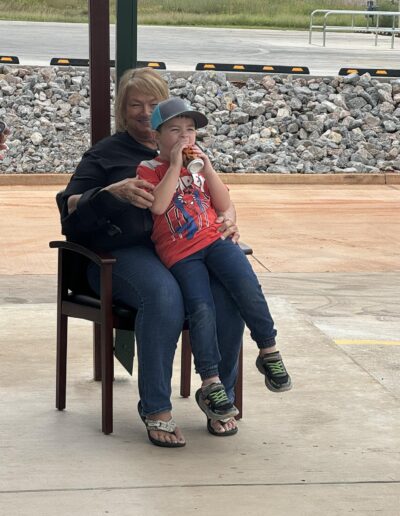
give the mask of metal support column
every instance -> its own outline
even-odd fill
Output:
[[[91,127],[91,141],[92,145],[110,134],[111,125],[110,106],[110,51],[109,16],[109,0],[88,0],[89,14],[89,60],[90,82]]]
[[[137,62],[137,0],[117,0],[116,33],[116,84],[118,85],[120,78],[127,69],[136,68]]]

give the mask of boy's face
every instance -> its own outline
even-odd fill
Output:
[[[186,117],[176,117],[162,124],[160,131],[156,131],[156,139],[161,153],[165,156],[169,156],[171,149],[179,142],[186,143],[187,146],[195,144],[196,138],[196,131],[193,119]]]

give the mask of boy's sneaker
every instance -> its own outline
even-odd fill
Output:
[[[261,373],[265,376],[265,383],[268,389],[274,392],[283,392],[291,389],[292,387],[291,379],[286,370],[279,352],[275,352],[262,356],[258,356],[256,362],[256,366]]]
[[[196,401],[201,409],[210,419],[219,420],[234,417],[239,413],[238,409],[231,403],[227,395],[224,387],[222,383],[212,383],[203,389],[199,389],[196,393]]]

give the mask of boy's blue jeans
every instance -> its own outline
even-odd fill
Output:
[[[259,348],[265,348],[275,346],[275,337],[277,333],[266,301],[256,276],[253,271],[251,266],[241,249],[229,239],[225,240],[220,239],[207,247],[173,265],[170,270],[179,283],[183,296],[186,311],[188,315],[191,342],[196,370],[203,379],[219,375],[220,371],[218,365],[221,359],[216,326],[216,315],[214,302],[210,285],[209,272],[218,279],[231,295],[235,302],[243,319],[251,332],[251,336]]]
[[[136,338],[138,351],[139,389],[143,415],[148,415],[171,410],[171,389],[172,367],[177,342],[183,326],[184,312],[182,296],[179,286],[171,273],[159,260],[152,247],[140,245],[113,251],[113,255],[117,260],[113,267],[113,300],[138,310],[135,327]],[[238,358],[241,347],[244,324],[232,299],[218,280],[212,277],[211,282],[212,296],[215,304],[220,361],[220,375],[231,401],[234,401],[234,387],[237,375]],[[99,289],[99,270],[95,265],[88,268],[88,278],[91,286],[97,293]]]

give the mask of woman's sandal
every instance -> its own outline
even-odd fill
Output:
[[[238,431],[238,427],[237,426],[229,430],[226,430],[222,432],[220,432],[214,429],[212,425],[212,421],[211,419],[207,419],[207,429],[209,433],[215,436],[224,437],[235,435]],[[226,418],[228,419],[220,420],[216,420],[222,425],[230,421],[233,418]]]
[[[147,417],[142,415],[141,407],[141,403],[139,400],[138,407],[138,411],[139,415],[146,427],[146,428],[150,442],[155,445],[160,447],[175,448],[184,447],[186,444],[186,442],[169,442],[161,441],[151,436],[150,433],[152,431],[161,431],[176,435],[175,432],[177,426],[173,418],[166,422],[165,421],[148,419]]]
[[[209,433],[215,436],[224,437],[235,435],[238,431],[238,427],[233,428],[229,430],[223,431],[225,432],[219,432],[213,428],[212,423],[213,420],[209,418],[208,417],[206,413],[201,406],[199,402],[200,401],[201,389],[198,389],[198,390],[195,395],[196,401],[201,410],[206,414],[207,418],[207,429]],[[232,419],[230,416],[229,418],[218,420],[217,421],[222,425],[226,423]]]

